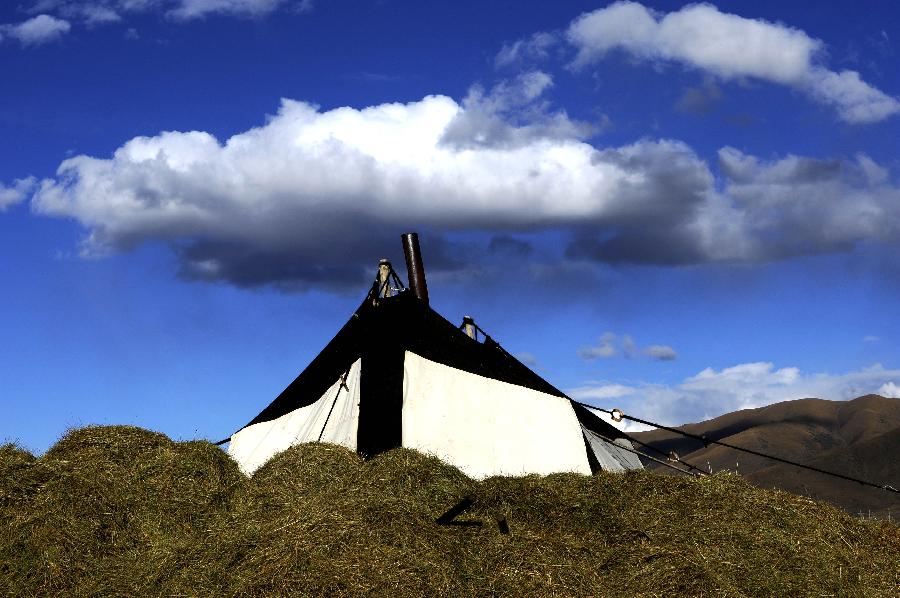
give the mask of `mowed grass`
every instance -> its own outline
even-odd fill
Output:
[[[451,466],[410,450],[396,449],[367,462],[342,447],[321,444],[297,446],[274,458],[248,479],[222,451],[207,442],[174,442],[163,435],[132,427],[87,427],[70,432],[40,459],[11,445],[0,447],[0,594],[11,596],[565,596],[900,596],[900,528],[890,523],[857,520],[835,508],[783,492],[761,490],[728,473],[700,479],[663,477],[649,472],[587,476],[568,474],[473,481]],[[480,527],[436,525],[435,519],[468,495],[476,504],[457,519],[483,522]],[[509,534],[501,533],[500,518],[507,521]]]

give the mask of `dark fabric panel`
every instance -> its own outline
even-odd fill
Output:
[[[360,318],[354,315],[342,328],[323,350],[275,400],[244,427],[278,418],[298,408],[312,404],[342,375],[347,371],[361,354]]]
[[[382,305],[365,308],[366,316],[361,315],[362,325],[362,361],[358,431],[357,436],[357,452],[366,459],[402,445],[403,360],[404,351],[397,334],[387,319],[381,317]]]
[[[405,292],[382,302],[376,309],[382,312],[379,317],[396,333],[404,349],[436,362],[472,373],[500,380],[556,396],[566,396],[516,359],[489,337],[482,343],[471,338],[410,293]]]

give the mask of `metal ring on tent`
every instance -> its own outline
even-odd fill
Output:
[[[622,421],[622,420],[624,416],[623,412],[619,409],[616,408],[611,411],[610,414],[613,421],[618,422]]]

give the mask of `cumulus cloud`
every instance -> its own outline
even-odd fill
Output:
[[[34,46],[53,41],[60,38],[64,34],[70,32],[71,26],[68,21],[45,14],[41,14],[17,24],[0,24],[0,41],[7,37],[18,41],[24,46]]]
[[[0,212],[4,211],[10,206],[24,200],[34,188],[36,181],[32,176],[27,178],[15,180],[12,185],[7,187],[0,183]]]
[[[767,162],[728,147],[719,151],[719,165],[726,182],[724,192],[742,219],[744,234],[755,240],[746,249],[745,257],[752,255],[758,260],[779,259],[798,255],[846,250],[863,240],[890,241],[900,233],[900,189],[889,182],[887,172],[862,153],[853,160],[836,160],[814,159],[791,155]]]
[[[511,100],[507,87],[463,106],[441,95],[406,104],[386,104],[359,110],[345,107],[322,113],[310,104],[286,100],[268,123],[222,142],[205,132],[171,132],[129,140],[108,159],[80,156],[63,161],[55,179],[43,180],[31,203],[38,213],[75,218],[91,231],[84,250],[89,253],[128,248],[146,241],[167,241],[177,250],[186,275],[250,285],[278,282],[325,284],[350,278],[372,259],[382,241],[411,226],[441,230],[530,230],[602,219],[625,211],[623,187],[636,192],[649,177],[546,124],[499,122],[493,134],[482,137],[466,126],[469,109],[491,118]],[[680,154],[685,151],[681,145],[646,141],[625,150],[631,153]],[[548,83],[538,76],[523,81],[520,92],[533,100]],[[690,169],[704,169],[692,155],[684,157]],[[677,155],[667,163],[679,164]]]
[[[852,123],[868,123],[880,121],[900,111],[898,100],[865,83],[855,71],[834,72],[821,64],[824,44],[798,29],[760,19],[750,19],[720,11],[710,4],[690,4],[675,12],[659,13],[636,2],[617,2],[609,6],[581,15],[570,24],[566,36],[578,52],[572,66],[579,68],[598,61],[611,51],[621,50],[638,59],[653,62],[676,62],[722,79],[751,78],[789,86],[803,91],[817,101],[833,107],[844,121]]]
[[[543,71],[531,71],[519,75],[511,81],[500,81],[487,92],[480,86],[473,86],[462,103],[462,109],[448,125],[441,139],[441,143],[458,148],[497,147],[520,147],[539,139],[553,139],[566,140],[587,138],[596,131],[590,124],[570,119],[564,111],[551,111],[549,102],[540,98],[553,86],[553,78]]]
[[[497,259],[529,255],[528,234],[554,230],[569,239],[560,263],[694,264],[715,261],[761,261],[849,248],[862,241],[893,243],[900,237],[900,194],[888,171],[863,154],[852,160],[817,160],[795,156],[764,160],[727,147],[719,153],[718,174],[688,146],[680,141],[643,139],[621,147],[598,147],[587,142],[588,127],[551,108],[543,97],[552,86],[551,76],[536,70],[486,90],[475,88],[461,104],[446,96],[429,96],[419,101],[323,111],[305,102],[286,100],[266,123],[222,141],[203,131],[169,132],[128,140],[109,157],[76,156],[62,162],[55,178],[42,180],[31,203],[36,213],[77,219],[89,232],[83,250],[90,254],[127,249],[146,242],[168,243],[179,256],[183,276],[253,286],[273,283],[292,288],[356,285],[368,275],[369,261],[406,228],[429,231],[434,241],[432,264],[451,267],[455,251],[441,251],[440,236],[460,231],[490,231],[497,237],[483,253]]]
[[[900,388],[892,381],[900,378],[900,370],[885,368],[879,364],[860,370],[841,374],[805,373],[794,367],[776,368],[771,362],[741,364],[719,370],[707,368],[675,385],[665,385],[645,383],[626,385],[611,383],[594,383],[571,389],[567,393],[574,399],[588,402],[604,408],[619,408],[628,414],[666,425],[677,425],[705,420],[733,411],[759,407],[778,402],[812,397],[833,400],[846,400],[871,393],[887,396],[900,396]]]

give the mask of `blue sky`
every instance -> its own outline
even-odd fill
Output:
[[[373,2],[261,0],[16,0],[0,7],[0,277],[0,386],[6,411],[0,435],[41,453],[71,425],[131,423],[183,438],[222,438],[251,419],[317,354],[359,303],[381,256],[403,264],[398,234],[415,229],[422,238],[433,306],[452,322],[469,313],[511,352],[575,397],[667,423],[686,423],[737,409],[808,396],[840,400],[871,392],[900,397],[900,261],[897,254],[900,231],[900,11],[895,2],[764,2],[674,3]]]

